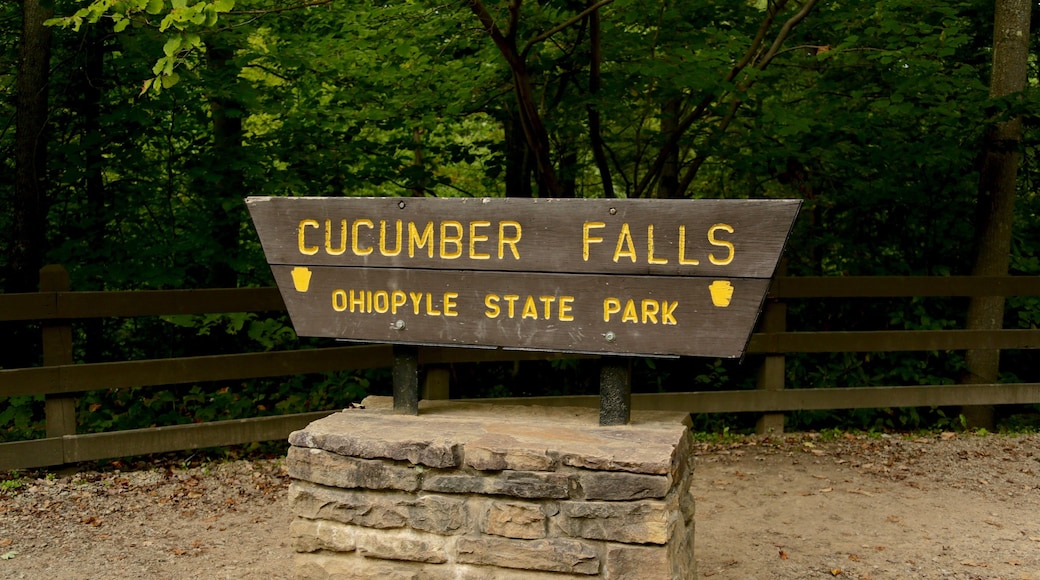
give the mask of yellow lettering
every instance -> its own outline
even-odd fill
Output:
[[[716,224],[709,228],[707,236],[709,243],[715,246],[724,247],[728,249],[728,256],[723,259],[718,259],[713,254],[709,254],[709,259],[712,264],[719,265],[728,265],[733,261],[735,250],[734,246],[730,241],[716,239],[715,232],[719,230],[725,231],[732,234],[734,231],[733,227],[727,224],[721,223]]]
[[[519,299],[519,295],[506,295],[502,298],[506,300],[508,307],[507,313],[510,319],[514,318],[515,310],[515,302]]]
[[[613,260],[616,264],[621,257],[629,257],[633,263],[637,262],[637,258],[629,226],[627,223],[623,223],[621,231],[619,235],[615,251],[613,256]],[[623,245],[627,247],[623,252],[622,248]]]
[[[410,292],[409,295],[412,301],[414,314],[417,315],[420,313],[420,305],[422,297],[422,293],[416,292]]]
[[[609,297],[603,300],[603,318],[604,322],[609,322],[612,315],[621,312],[621,304],[618,298],[609,298]]]
[[[319,250],[318,246],[306,246],[305,237],[305,228],[309,227],[318,228],[320,227],[318,221],[311,219],[305,219],[300,221],[298,228],[298,248],[301,254],[308,255],[315,255]]]
[[[490,254],[476,253],[476,244],[479,242],[484,242],[490,238],[486,235],[477,235],[477,228],[489,227],[492,224],[488,221],[474,221],[469,223],[469,259],[490,259]]]
[[[392,251],[387,249],[386,242],[386,220],[380,220],[380,236],[379,241],[380,253],[384,256],[390,257],[399,255],[402,248],[402,224],[401,220],[396,220],[396,240],[394,249]]]
[[[432,302],[432,298],[431,293],[425,293],[426,305],[426,314],[432,316],[436,316],[441,314],[441,312],[433,309]]]
[[[668,260],[664,258],[655,258],[654,253],[655,248],[654,239],[654,225],[650,224],[648,227],[648,240],[647,244],[648,248],[648,264],[667,264]]]
[[[373,309],[373,295],[372,291],[364,291],[365,297],[365,304],[367,312],[371,313]]]
[[[540,296],[539,299],[544,305],[544,319],[549,320],[551,317],[551,304],[556,301],[556,296]]]
[[[643,299],[641,303],[642,319],[642,323],[647,325],[648,321],[658,324],[657,316],[660,308],[660,305],[657,300],[649,299]]]
[[[522,228],[520,223],[515,221],[503,221],[499,223],[499,229],[498,250],[497,255],[500,260],[504,258],[504,248],[508,245],[515,260],[520,260],[520,255],[516,244],[521,240],[522,232]],[[514,231],[514,237],[507,237],[505,233],[506,227],[511,227]]]
[[[686,260],[686,229],[685,225],[679,225],[679,265],[699,265],[699,260],[694,259]]]
[[[388,291],[381,290],[373,293],[374,311],[381,314],[388,312],[390,308],[390,303]]]
[[[662,324],[667,325],[677,325],[677,322],[674,316],[674,313],[678,305],[678,301],[672,302],[662,301],[661,305],[662,309],[661,313],[662,319]]]
[[[625,305],[624,311],[622,315],[622,322],[629,322],[638,323],[638,318],[634,301],[630,298]]]
[[[415,256],[415,249],[426,247],[428,251],[428,257],[432,258],[434,254],[433,241],[433,222],[427,222],[421,234],[418,231],[413,221],[408,223],[409,257],[411,258]]]
[[[328,255],[341,255],[346,251],[347,229],[347,220],[345,219],[341,220],[340,240],[340,244],[339,248],[332,248],[332,221],[327,219],[325,222],[325,249]]]
[[[349,312],[354,313],[356,308],[360,312],[365,312],[365,308],[364,291],[358,291],[358,293],[355,297],[355,291],[351,288],[349,295]]]
[[[501,310],[498,304],[500,297],[494,294],[489,294],[485,296],[485,305],[487,309],[485,312],[485,316],[492,319],[496,318],[501,314]]]
[[[529,318],[537,320],[538,319],[537,310],[533,296],[528,295],[524,305],[523,312],[521,318],[524,319]]]
[[[446,292],[443,296],[443,309],[444,307],[443,315],[446,317],[458,317],[458,312],[454,308],[458,307],[454,300],[458,298],[459,294],[455,292]]]
[[[345,291],[341,289],[337,289],[332,292],[332,306],[334,311],[341,312],[345,311],[347,308],[347,296]]]
[[[396,314],[398,309],[406,305],[407,303],[407,295],[404,291],[400,290],[393,290],[391,297],[391,310],[392,314]]]
[[[370,247],[362,248],[359,243],[359,229],[362,225],[370,229],[374,229],[374,224],[371,220],[362,218],[354,221],[352,228],[352,249],[354,254],[358,256],[364,256],[372,253],[373,249]]]
[[[605,222],[585,222],[583,225],[583,260],[588,262],[590,253],[590,244],[595,243],[600,243],[604,240],[600,237],[594,237],[590,235],[591,228],[601,228],[605,227]]]
[[[458,259],[462,254],[462,247],[463,231],[462,224],[457,221],[445,221],[440,223],[440,236],[439,257],[443,259]],[[455,229],[455,234],[450,237],[447,232],[449,227]],[[448,252],[446,247],[450,244],[455,245],[455,250]]]
[[[572,296],[561,296],[559,299],[559,321],[573,321],[574,317],[571,313],[573,302],[576,299]]]

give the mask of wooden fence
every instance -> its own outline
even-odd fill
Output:
[[[392,346],[379,345],[84,364],[73,364],[71,321],[81,319],[285,310],[276,288],[101,292],[74,292],[69,290],[68,275],[59,265],[42,269],[40,293],[0,295],[0,321],[39,321],[42,325],[43,367],[0,370],[0,398],[25,395],[45,395],[46,438],[0,444],[0,470],[49,466],[84,461],[279,439],[332,411],[88,434],[76,434],[75,395],[87,391],[386,367],[393,365]],[[796,353],[963,350],[968,349],[1040,349],[1040,329],[981,331],[952,330],[934,331],[794,332],[786,331],[786,301],[820,298],[947,296],[1040,296],[1040,277],[971,278],[967,277],[849,277],[845,278],[782,278],[775,280],[759,330],[752,337],[748,352],[761,363],[758,390],[632,395],[633,410],[688,410],[694,413],[737,412],[764,413],[760,428],[782,430],[782,412],[795,410],[1040,403],[1040,383],[976,385],[883,386],[818,389],[784,389],[785,354]],[[420,364],[569,358],[561,354],[428,347],[419,349]],[[495,403],[598,406],[597,396],[492,399]],[[443,373],[429,373],[426,390],[429,399],[447,396]]]

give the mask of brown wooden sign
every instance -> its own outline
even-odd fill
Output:
[[[796,200],[635,200],[420,198],[251,198],[246,201],[298,335],[396,343],[474,346],[589,353],[737,357],[743,354],[800,203]]]

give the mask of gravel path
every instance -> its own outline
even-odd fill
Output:
[[[1040,580],[1040,436],[979,436],[949,433],[926,437],[843,435],[828,440],[813,434],[696,445],[697,554],[699,577],[715,579],[856,578],[866,580],[914,578]],[[292,553],[286,533],[290,518],[285,500],[288,480],[281,460],[242,460],[187,466],[165,459],[105,470],[61,474],[29,473],[0,479],[0,578],[57,580],[111,578],[172,579],[292,578]]]

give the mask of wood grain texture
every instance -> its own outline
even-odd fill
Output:
[[[372,268],[311,268],[310,286],[306,292],[294,291],[291,276],[292,266],[271,266],[298,335],[404,344],[434,344],[608,354],[687,355],[719,357],[740,357],[751,333],[769,283],[769,279],[720,279],[710,278],[544,274],[520,276],[505,272],[449,271]],[[709,288],[717,280],[728,281],[734,289],[728,307],[714,306]],[[496,309],[488,306],[489,296],[497,296]],[[511,317],[506,297],[515,296]],[[605,301],[614,311],[604,320]],[[395,295],[403,304],[393,307]]]
[[[599,273],[676,276],[772,277],[801,202],[797,200],[651,200],[455,198],[318,198],[250,197],[246,201],[270,264],[565,273]],[[426,224],[432,224],[428,246],[409,242],[411,222],[420,238]],[[461,236],[459,243],[448,242],[444,254],[459,257],[441,258],[442,223],[458,222],[445,230],[449,238]],[[730,252],[721,242],[733,244],[733,261],[724,265],[712,264],[710,255],[723,262]],[[732,228],[715,230],[716,245],[709,240],[708,232],[719,223]],[[653,257],[650,253],[649,226],[653,226]],[[685,243],[680,245],[680,226],[685,233]],[[602,224],[587,231],[585,223]],[[620,239],[621,256],[615,261]],[[629,236],[621,234],[627,223]]]
[[[801,203],[797,200],[659,200],[448,198],[287,198],[251,197],[246,201],[298,335],[402,344],[479,346],[581,353],[741,357]],[[715,305],[709,288],[733,288],[733,297]]]

